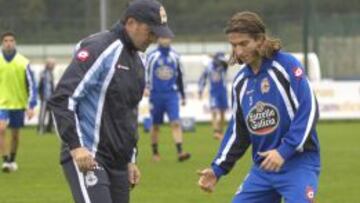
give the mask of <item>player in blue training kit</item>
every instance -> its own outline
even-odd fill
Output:
[[[160,124],[163,124],[164,114],[166,113],[170,121],[174,141],[176,145],[179,162],[190,158],[190,154],[182,151],[183,138],[179,113],[179,92],[181,96],[182,105],[185,105],[185,97],[180,60],[179,55],[170,47],[171,39],[169,38],[159,38],[159,47],[155,50],[148,54],[147,61],[147,88],[150,93],[150,108],[153,125],[151,129],[151,135],[153,158],[154,161],[159,161],[160,157],[158,149],[158,141]]]
[[[209,80],[210,86],[210,96],[209,94],[210,100],[210,106],[212,114],[212,124],[214,131],[214,135],[213,135],[215,139],[222,139],[223,135],[223,131],[225,112],[228,107],[227,93],[226,82],[226,74],[228,66],[223,52],[217,52],[213,57],[212,61],[207,65],[200,78],[199,83],[199,98],[202,98],[202,95],[208,79]]]
[[[318,118],[318,105],[310,84],[299,61],[288,53],[280,51],[281,46],[279,40],[271,38],[266,34],[265,25],[257,14],[250,12],[241,12],[234,15],[229,22],[225,32],[233,49],[232,61],[245,64],[235,78],[232,87],[232,105],[233,115],[218,153],[210,168],[205,169],[199,172],[200,176],[199,186],[206,191],[213,191],[216,184],[220,177],[228,173],[240,157],[244,154],[248,147],[252,145],[253,166],[236,193],[232,203],[280,203],[282,198],[287,203],[297,203],[314,202],[318,186],[318,178],[320,171],[320,161],[319,142],[315,128]]]

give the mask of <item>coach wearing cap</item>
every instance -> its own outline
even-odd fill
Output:
[[[142,97],[145,84],[143,64],[138,51],[145,51],[147,47],[159,37],[174,37],[167,24],[167,17],[164,7],[158,2],[154,0],[135,0],[130,2],[121,19],[111,30],[89,36],[78,43],[73,60],[65,72],[48,104],[53,112],[57,129],[62,141],[61,156],[61,164],[76,203],[129,203],[129,189],[139,183],[140,173],[135,163],[137,138],[137,106]]]

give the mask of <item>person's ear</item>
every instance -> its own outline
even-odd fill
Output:
[[[257,50],[260,55],[263,56],[265,55],[266,47],[266,36],[262,34],[258,36],[257,37],[256,41],[258,42]]]
[[[135,18],[131,17],[130,17],[128,18],[127,18],[125,22],[125,26],[127,29],[134,30],[138,22]]]
[[[264,34],[260,34],[256,36],[255,40],[258,42],[260,43],[258,44],[263,44],[265,42],[266,38]]]
[[[124,22],[125,26],[128,26],[134,24],[134,18],[132,17],[128,17],[125,22],[125,24]]]

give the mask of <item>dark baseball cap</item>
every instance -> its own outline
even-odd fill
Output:
[[[158,1],[154,0],[134,0],[129,3],[129,4],[126,10],[125,11],[124,18],[131,17],[132,17],[141,22],[145,23],[150,26],[150,27],[152,31],[157,37],[172,38],[174,37],[174,35],[170,28],[168,27],[167,20],[167,15],[165,9]]]

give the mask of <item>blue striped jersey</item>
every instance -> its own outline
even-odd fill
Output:
[[[315,166],[320,166],[319,147],[319,143],[315,127],[319,116],[317,101],[309,81],[305,74],[300,62],[288,53],[280,51],[274,54],[272,58],[268,59],[264,58],[259,72],[255,75],[248,65],[241,69],[235,78],[232,87],[232,117],[217,155],[212,163],[212,167],[215,173],[218,177],[229,172],[235,163],[245,152],[250,145],[252,145],[252,158],[255,166],[259,166],[263,158],[257,154],[268,150],[276,149],[284,159],[285,163],[282,168],[293,167],[292,160],[297,159],[302,160],[308,164]],[[297,158],[305,155],[303,154],[312,154],[313,158]]]

